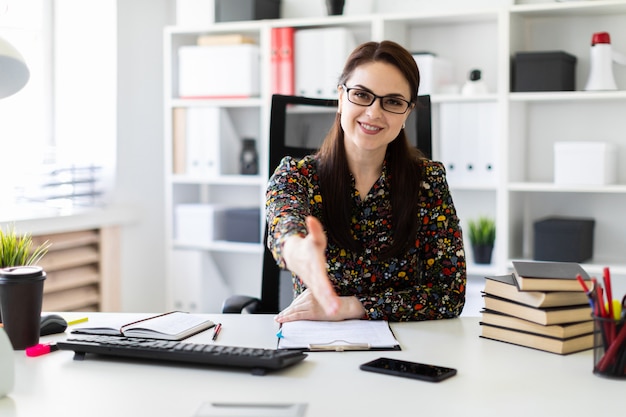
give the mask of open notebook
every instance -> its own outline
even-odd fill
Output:
[[[327,321],[307,321],[303,320],[283,323],[278,334],[278,349],[298,349],[312,351],[376,350],[401,350],[400,345],[391,330],[387,321],[351,320],[333,322]]]

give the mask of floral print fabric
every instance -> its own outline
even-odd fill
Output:
[[[329,276],[339,296],[356,296],[364,306],[366,313],[364,318],[394,321],[426,320],[456,317],[461,313],[465,302],[466,269],[462,235],[459,222],[447,184],[443,165],[437,162],[424,160],[424,178],[418,212],[420,226],[415,241],[401,257],[379,260],[380,247],[389,243],[392,221],[386,169],[363,200],[352,183],[352,233],[363,245],[363,253],[354,253],[338,246],[329,238],[326,254]],[[322,206],[315,156],[308,156],[300,160],[288,156],[283,159],[271,178],[267,187],[266,209],[268,225],[268,246],[280,267],[286,267],[281,252],[283,240],[294,234],[306,235],[305,217],[312,214],[323,223]],[[301,280],[294,276],[294,294],[298,296],[305,288]]]

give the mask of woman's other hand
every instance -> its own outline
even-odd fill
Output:
[[[356,297],[350,296],[339,297],[339,308],[334,314],[328,314],[318,301],[311,291],[308,289],[301,294],[286,308],[277,315],[275,320],[280,323],[299,320],[336,321],[351,319],[358,319],[363,317],[365,312],[362,305]]]

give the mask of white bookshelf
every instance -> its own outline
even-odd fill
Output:
[[[262,211],[267,173],[266,168],[270,102],[270,32],[273,27],[290,26],[299,29],[338,27],[350,29],[357,41],[390,39],[399,42],[412,51],[430,51],[453,61],[455,82],[461,86],[471,69],[480,68],[490,91],[486,95],[467,97],[456,94],[432,94],[434,160],[440,156],[441,107],[450,104],[472,106],[477,103],[495,103],[498,117],[493,120],[498,133],[495,148],[497,174],[493,184],[451,185],[452,194],[464,227],[469,219],[483,214],[496,218],[497,237],[491,265],[473,265],[470,244],[466,242],[469,274],[481,276],[507,272],[512,259],[532,257],[532,223],[546,215],[569,215],[596,218],[594,261],[584,265],[591,274],[598,274],[603,266],[610,266],[617,280],[626,278],[626,260],[623,255],[626,244],[626,218],[620,214],[626,205],[626,164],[619,164],[618,183],[600,187],[564,187],[553,184],[553,142],[563,140],[593,140],[613,142],[617,145],[620,162],[626,157],[626,91],[518,93],[511,92],[511,57],[518,51],[563,50],[577,56],[576,89],[583,90],[589,68],[589,50],[592,32],[609,31],[615,49],[626,53],[626,0],[597,0],[572,2],[536,2],[495,7],[428,9],[355,16],[340,16],[220,23],[203,28],[168,27],[164,30],[165,80],[165,120],[166,238],[171,294],[182,293],[174,287],[185,286],[185,277],[178,275],[171,254],[174,249],[191,250],[211,258],[216,267],[208,277],[194,277],[191,281],[215,280],[226,292],[256,294],[260,291],[262,245],[222,242],[194,248],[174,239],[173,220],[175,205],[182,202],[214,202],[241,205],[256,204]],[[258,176],[225,175],[213,178],[171,174],[172,108],[214,105],[254,119],[246,125],[256,133],[260,170]],[[257,97],[239,100],[184,100],[177,96],[177,50],[179,46],[193,44],[198,35],[240,33],[256,38],[261,50],[261,94]],[[626,68],[615,66],[617,85],[626,90]],[[174,297],[167,302],[173,308],[188,308],[188,303]],[[220,306],[196,304],[197,310],[214,311]]]

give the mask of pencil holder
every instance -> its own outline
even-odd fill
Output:
[[[624,317],[620,321],[609,318],[594,316],[594,350],[593,354],[594,362],[594,366],[593,370],[594,374],[605,377],[620,379],[626,379],[626,326],[624,326]]]

